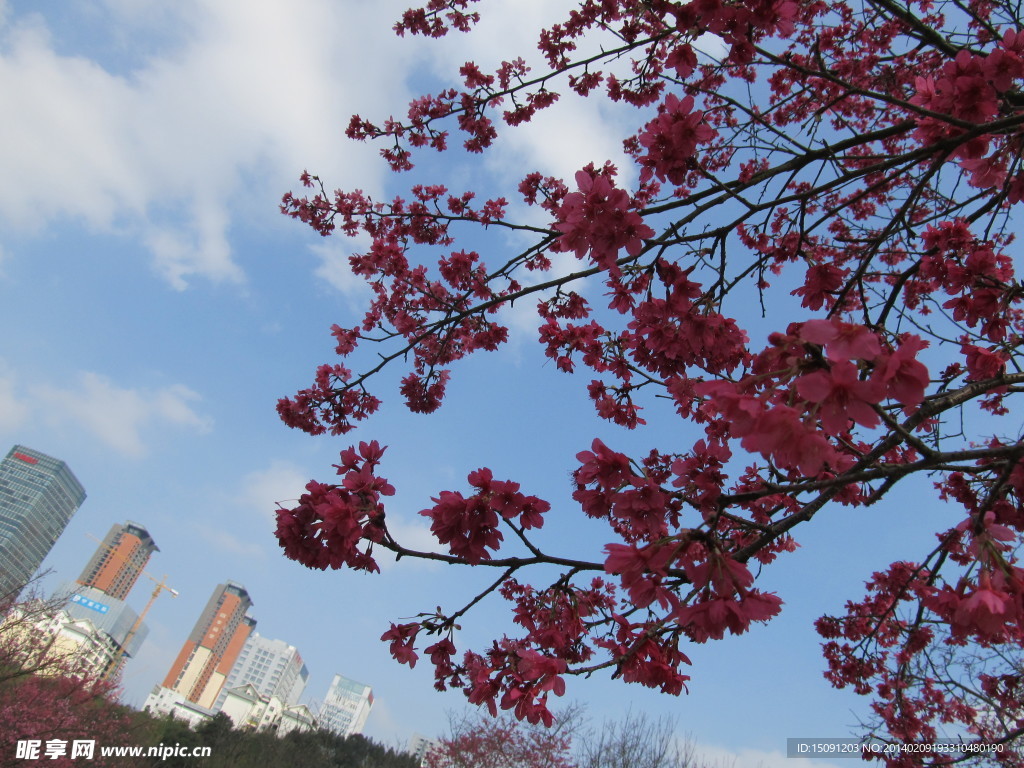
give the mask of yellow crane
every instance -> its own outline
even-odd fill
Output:
[[[147,603],[117,648],[106,673],[107,677],[114,677],[123,663],[125,654],[131,640],[137,633],[141,626],[146,615],[162,591],[168,591],[172,597],[176,597],[180,594],[177,590],[170,587],[166,582],[167,577],[166,573],[160,580],[146,571],[141,571],[141,575],[145,576],[155,583],[155,587]],[[117,553],[114,547],[102,540],[91,534],[85,534],[90,538],[99,543],[101,547],[105,548],[110,556],[119,558],[122,562],[127,562],[127,559]]]

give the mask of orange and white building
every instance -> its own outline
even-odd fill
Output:
[[[113,598],[124,600],[143,572],[152,554],[160,550],[145,527],[131,521],[121,524],[114,524],[78,579],[78,584],[96,589]]]
[[[246,614],[253,602],[243,585],[229,581],[218,585],[170,669],[162,685],[157,687],[147,701],[146,707],[159,710],[159,702],[168,698],[168,694],[159,692],[162,688],[177,695],[172,698],[189,702],[207,710],[212,710],[219,694],[246,641],[256,625],[256,621]]]

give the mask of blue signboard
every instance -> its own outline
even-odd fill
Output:
[[[110,609],[108,605],[89,599],[79,594],[75,594],[71,598],[70,602],[78,604],[104,614],[108,613]]]

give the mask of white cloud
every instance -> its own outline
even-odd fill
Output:
[[[440,544],[430,531],[429,525],[424,522],[425,518],[418,516],[412,519],[400,513],[389,511],[386,518],[388,530],[396,541],[405,548],[416,551],[448,554],[447,549]],[[379,548],[374,550],[374,556],[382,570],[387,570],[398,564],[392,552]],[[441,564],[435,561],[427,559],[406,558],[402,563],[403,567],[407,566],[430,569],[439,568]]]
[[[611,103],[597,90],[592,98],[581,98],[569,88],[564,77],[552,81],[550,88],[561,95],[555,105],[537,113],[529,123],[511,129],[498,119],[499,140],[485,155],[488,172],[501,174],[516,184],[526,172],[535,171],[566,178],[571,186],[574,173],[591,161],[599,166],[609,159],[628,174],[628,163],[619,138],[625,130],[616,124],[625,115],[634,121],[636,110]],[[531,76],[545,71],[548,65],[536,47],[541,29],[564,21],[571,9],[564,4],[541,0],[519,0],[515,3],[495,2],[482,4],[480,22],[468,36],[459,35],[430,49],[438,76],[450,81],[464,62],[475,61],[485,73],[494,71],[502,61],[522,57],[532,69]],[[603,42],[614,43],[614,39],[602,40],[600,36],[591,34],[582,42],[576,56],[597,53]]]
[[[235,504],[243,508],[246,512],[256,513],[269,524],[273,520],[278,503],[286,506],[297,501],[298,497],[305,492],[305,486],[310,480],[309,472],[290,462],[282,460],[273,460],[268,467],[250,472],[242,478],[239,489],[232,497]]]
[[[276,524],[275,514],[279,506],[292,507],[297,503],[311,477],[310,471],[286,460],[274,460],[267,467],[250,472],[240,479],[238,490],[230,496],[230,503],[245,513],[258,515],[262,521],[260,530],[273,529]],[[417,515],[411,516],[393,509],[393,505],[386,500],[388,528],[395,540],[408,549],[431,552],[447,552],[433,536],[423,518]],[[383,571],[391,568],[396,562],[393,554],[380,547],[374,549],[374,556]],[[432,568],[438,565],[430,560],[407,560],[402,565],[415,563],[420,567]]]
[[[368,283],[362,278],[353,273],[347,258],[358,246],[354,249],[350,246],[351,242],[360,242],[359,237],[354,241],[339,234],[334,237],[311,245],[310,249],[320,262],[315,272],[316,276],[343,294],[353,307],[362,308],[364,298],[370,295]]]
[[[273,553],[267,550],[266,543],[273,540],[272,533],[276,526],[275,513],[279,502],[286,506],[292,505],[302,492],[309,479],[308,471],[291,462],[283,460],[273,460],[266,466],[246,473],[229,486],[214,492],[217,502],[212,506],[218,511],[210,513],[203,521],[193,521],[191,526],[197,536],[210,544],[214,549],[242,559],[262,561],[278,557],[275,546]],[[243,525],[238,524],[240,520],[248,521]]]
[[[574,175],[590,162],[599,167],[609,160],[620,170],[619,185],[626,186],[635,180],[634,164],[624,153],[620,137],[628,134],[635,126],[620,127],[621,119],[603,103],[600,97],[584,99],[570,91],[564,94],[556,105],[540,112],[528,123],[511,130],[507,128],[498,154],[491,165],[519,181],[525,175],[524,171],[536,171],[564,179],[571,190],[575,188]]]
[[[694,748],[697,765],[705,765],[711,768],[839,768],[833,763],[804,758],[796,759],[787,757],[786,753],[781,751],[767,751],[745,748],[733,748],[697,743]]]
[[[511,305],[504,305],[498,313],[499,321],[509,327],[512,339],[520,343],[536,343],[541,322],[537,309],[538,302],[551,298],[554,294],[554,288],[531,295],[524,300]],[[523,271],[516,277],[525,285],[536,285],[565,277],[571,274],[588,269],[594,265],[588,260],[580,260],[574,253],[556,252],[548,252],[547,255],[553,265],[550,270],[543,272],[533,272]],[[600,306],[601,300],[599,294],[604,287],[597,277],[577,278],[570,287],[593,305]]]
[[[367,730],[372,738],[385,741],[390,738],[395,742],[390,745],[394,749],[404,751],[408,745],[398,741],[396,734],[405,733],[408,729],[407,724],[398,720],[392,711],[386,699],[375,696],[373,704],[372,716],[368,720]]]
[[[193,522],[192,527],[196,532],[198,536],[211,544],[215,551],[232,555],[249,560],[267,557],[267,552],[261,545],[231,533],[223,527],[199,522]],[[265,538],[261,532],[260,541]]]
[[[41,228],[55,221],[83,223],[96,230],[116,231],[143,243],[156,273],[178,290],[198,279],[229,283],[244,281],[244,265],[230,247],[229,235],[242,210],[273,219],[280,193],[297,187],[297,175],[305,168],[342,187],[357,185],[377,193],[387,173],[375,146],[349,142],[342,134],[353,111],[375,119],[405,112],[407,75],[426,64],[448,84],[466,59],[492,70],[502,59],[525,55],[539,68],[544,64],[536,48],[537,30],[565,16],[566,6],[544,0],[484,3],[482,21],[471,35],[454,34],[438,42],[409,37],[393,43],[392,25],[400,9],[392,4],[342,0],[189,0],[169,5],[150,0],[106,0],[100,5],[75,7],[109,36],[109,61],[75,55],[75,39],[54,39],[41,14],[14,14],[0,3],[0,84],[9,118],[0,124],[0,217],[12,226]],[[608,104],[604,98],[581,99],[566,91],[560,103],[517,130],[504,129],[501,141],[485,156],[483,170],[516,181],[527,168],[570,178],[584,163],[610,160],[628,168],[611,126],[633,111]],[[316,274],[345,292],[352,286],[340,268],[324,263]]]
[[[406,54],[414,56],[417,45],[400,45],[383,57],[376,35],[389,36],[395,10],[379,4],[322,0],[194,0],[167,7],[107,0],[105,21],[111,41],[130,46],[133,35],[161,43],[139,51],[120,70],[114,58],[102,63],[72,54],[76,40],[55,40],[39,15],[20,15],[0,30],[0,84],[9,118],[0,124],[0,216],[12,225],[42,227],[55,220],[85,223],[91,229],[120,232],[145,243],[156,272],[179,290],[197,277],[220,282],[241,282],[245,271],[229,247],[228,235],[239,210],[254,209],[272,218],[281,193],[297,186],[297,176],[306,167],[340,183],[355,176],[370,191],[383,171],[372,148],[349,142],[342,134],[351,111],[390,112],[394,103],[406,100],[401,86]],[[362,76],[371,65],[373,77]]]
[[[152,415],[158,419],[174,425],[191,427],[197,431],[202,432],[208,431],[211,425],[210,420],[200,416],[189,406],[189,402],[201,399],[197,393],[182,385],[172,385],[151,393],[138,393],[145,397],[151,398],[152,404]]]
[[[234,263],[226,234],[228,223],[228,213],[216,201],[210,201],[207,206],[196,211],[193,219],[195,228],[184,232],[155,225],[145,239],[153,256],[154,268],[175,289],[182,290],[188,287],[188,278],[194,275],[201,275],[216,282],[242,282],[244,276],[240,267]]]
[[[703,54],[715,60],[720,60],[725,58],[731,48],[720,36],[707,32],[698,37],[693,44],[695,51],[699,54]]]
[[[16,381],[14,375],[3,370],[2,360],[0,363],[0,431],[14,431],[22,426],[28,419],[31,410],[27,401],[18,397],[15,391]]]
[[[530,122],[511,128],[494,115],[499,138],[483,155],[475,170],[490,183],[496,181],[507,192],[511,218],[538,226],[548,226],[552,217],[546,211],[525,205],[516,193],[510,194],[527,173],[536,171],[564,179],[571,190],[575,188],[574,174],[590,162],[599,167],[609,160],[619,169],[619,185],[628,188],[636,183],[635,163],[624,153],[621,138],[640,126],[643,113],[628,105],[611,103],[600,88],[589,98],[580,97],[569,88],[564,77],[552,81],[551,89],[560,93],[560,98],[553,106],[537,113]],[[480,3],[481,21],[469,35],[450,36],[428,49],[434,74],[450,83],[464,61],[473,61],[485,72],[493,72],[502,62],[522,56],[536,75],[548,67],[536,46],[540,30],[565,20],[571,8],[565,4],[541,0],[520,0],[515,3],[493,1]],[[536,342],[538,322],[536,303],[551,294],[537,294],[502,309],[498,319],[509,327],[516,342]],[[586,260],[581,262],[574,254],[548,253],[554,265],[550,271],[535,273],[520,271],[516,278],[527,285],[546,282],[593,266]],[[505,235],[492,230],[504,258],[536,242],[532,235]],[[589,34],[576,55],[592,55],[615,40]],[[603,291],[598,280],[577,281],[573,288],[582,293]],[[459,133],[453,130],[452,145],[459,141]],[[587,296],[600,305],[600,297]],[[629,66],[624,61],[613,66]]]
[[[200,398],[197,393],[181,385],[173,385],[156,390],[123,388],[102,375],[92,372],[83,372],[78,375],[76,385],[67,389],[47,384],[35,388],[33,409],[58,427],[70,427],[83,429],[126,456],[140,457],[149,452],[145,437],[153,438],[154,431],[170,427],[187,429],[194,432],[206,432],[210,427],[210,421],[196,412],[191,404]]]
[[[8,33],[10,39],[0,63],[0,83],[10,115],[18,116],[0,124],[0,158],[5,169],[4,182],[0,184],[0,208],[12,222],[42,227],[45,215],[56,216],[71,213],[94,225],[110,225],[119,207],[137,199],[137,175],[128,165],[119,147],[126,137],[109,118],[130,95],[129,85],[88,60],[55,56],[45,29],[36,24],[23,24]],[[40,205],[44,193],[50,198],[49,206]]]

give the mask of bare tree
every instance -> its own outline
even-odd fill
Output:
[[[605,719],[599,726],[588,727],[583,704],[571,704],[559,712],[552,727],[519,721],[506,712],[494,718],[479,712],[450,712],[447,733],[428,754],[424,765],[428,768],[734,768],[734,762],[709,761],[697,754],[696,742],[688,735],[679,736],[676,721],[670,717],[653,718],[645,712],[630,710],[621,719]]]
[[[58,675],[80,675],[86,672],[81,653],[74,647],[58,642],[58,635],[53,626],[67,602],[66,597],[59,595],[44,598],[40,583],[45,573],[1,597],[7,601],[0,613],[0,684],[35,674]]]
[[[623,719],[603,721],[599,728],[589,730],[587,736],[579,740],[576,750],[578,768],[706,768],[697,759],[695,745],[691,738],[677,736],[676,721],[669,717],[652,718],[646,713],[630,709]]]

